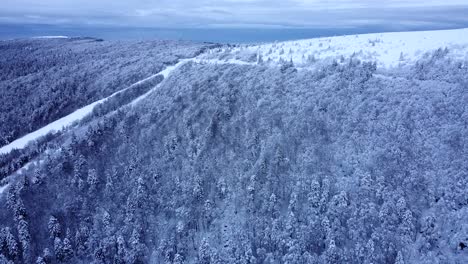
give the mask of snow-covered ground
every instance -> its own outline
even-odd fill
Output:
[[[384,33],[342,36],[311,39],[237,47],[231,50],[220,51],[230,53],[237,58],[245,58],[252,54],[260,55],[263,61],[278,62],[282,60],[287,61],[291,60],[298,66],[304,65],[317,60],[328,59],[335,59],[348,58],[352,56],[363,61],[376,61],[379,67],[392,67],[413,62],[428,52],[441,48],[448,48],[450,52],[449,55],[456,58],[468,59],[468,29],[451,30],[410,32]]]
[[[258,62],[253,63],[251,62],[247,62],[242,60],[236,59],[229,59],[223,60],[215,58],[213,59],[204,59],[196,58],[192,60],[193,62],[202,64],[206,63],[207,64],[217,64],[221,65],[226,64],[248,65],[256,65],[257,63]]]
[[[0,195],[6,190],[9,185],[7,184],[3,186],[0,186]]]
[[[36,39],[67,39],[70,37],[66,36],[37,36],[32,38]]]
[[[33,166],[37,166],[45,161],[42,159],[37,159],[27,163],[21,168],[6,177],[0,181],[0,196],[1,198],[2,193],[5,193],[8,187],[16,180],[17,176],[21,175]],[[49,150],[46,150],[45,154],[49,154]]]

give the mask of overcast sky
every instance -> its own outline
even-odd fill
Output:
[[[357,27],[365,25],[394,23],[394,25],[452,27],[456,27],[468,23],[468,17],[465,13],[468,9],[468,0],[327,0],[185,0],[2,0],[0,12],[0,22],[7,23],[36,23],[86,25],[105,25],[151,27],[170,27],[174,28],[187,27],[274,27]]]

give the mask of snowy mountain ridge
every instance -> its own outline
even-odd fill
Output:
[[[465,29],[432,31],[381,33],[342,36],[300,40],[266,44],[241,46],[231,49],[222,49],[216,52],[209,51],[208,54],[203,54],[191,59],[184,59],[175,65],[169,66],[159,73],[155,74],[105,98],[90,104],[61,119],[56,121],[9,144],[0,148],[0,154],[7,153],[14,149],[24,148],[29,142],[54,131],[59,131],[90,114],[95,106],[100,104],[122,92],[159,75],[167,78],[171,73],[182,65],[191,62],[195,63],[253,65],[267,61],[274,64],[284,61],[291,61],[297,66],[306,66],[317,61],[333,59],[338,60],[351,57],[365,61],[376,61],[379,67],[395,67],[399,65],[411,64],[428,52],[441,48],[448,48],[450,57],[461,59],[468,59],[468,40],[459,36],[468,35],[468,28]],[[136,104],[155,90],[152,89],[145,94],[133,101],[131,105]],[[257,61],[253,62],[246,60],[246,54],[255,55]]]
[[[466,37],[455,38],[467,30],[438,32],[391,33],[330,38],[245,46],[164,42],[123,44],[73,39],[7,43],[0,54],[15,62],[0,77],[24,80],[18,84],[6,80],[4,101],[4,119],[12,122],[1,122],[5,131],[12,131],[12,125],[37,112],[37,107],[72,103],[74,113],[65,111],[26,130],[18,130],[19,143],[0,150],[0,263],[320,263],[468,263],[468,163],[468,107]],[[68,77],[82,87],[75,94],[73,86],[59,85],[48,91],[31,79],[21,79],[23,72],[35,72],[39,62],[29,63],[46,54],[47,48],[59,55],[56,60],[43,62],[44,72],[64,60],[70,46],[78,51],[67,56],[83,58],[86,72],[100,72],[103,66],[122,58],[102,85],[89,86],[99,75],[76,76],[77,68],[66,65],[60,66],[70,70],[51,76],[49,85]],[[18,103],[24,92],[40,91],[45,99],[35,104]],[[100,63],[82,54],[100,54],[102,45],[119,53],[109,55]],[[70,95],[91,95],[87,100],[69,101]],[[39,50],[33,55],[24,52],[24,47]],[[57,134],[42,136],[49,130],[60,130]],[[113,93],[100,93],[105,84]],[[16,66],[23,61],[33,69]],[[124,56],[136,50],[134,58]]]
[[[456,59],[464,59],[468,58],[468,39],[463,37],[468,35],[468,28],[463,29],[430,31],[379,33],[318,38],[254,45],[248,45],[222,51],[214,56],[226,56],[227,52],[237,58],[250,58],[256,54],[263,62],[277,63],[281,61],[291,61],[297,66],[304,66],[320,60],[338,60],[351,57],[365,61],[376,61],[379,67],[391,68],[400,65],[410,64],[420,58],[426,53],[441,48],[448,48],[450,52],[450,56]]]

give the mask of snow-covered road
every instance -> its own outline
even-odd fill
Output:
[[[0,186],[0,195],[6,190],[9,185],[7,184],[3,186]]]
[[[74,123],[81,120],[85,117],[89,115],[93,111],[94,107],[105,102],[111,98],[119,94],[140,84],[150,80],[154,78],[159,75],[168,76],[167,69],[173,66],[169,66],[164,70],[156,74],[150,76],[133,84],[126,88],[114,93],[106,98],[99,100],[83,107],[66,116],[59,119],[47,125],[16,140],[7,145],[0,148],[0,154],[6,154],[10,152],[15,149],[22,149],[26,147],[28,143],[39,138],[48,134],[55,131],[60,131],[70,126]]]
[[[169,77],[172,72],[188,62],[196,60],[193,58],[190,59],[184,59],[178,62],[177,64],[169,66],[158,74],[162,75],[166,80]],[[153,88],[148,91],[144,94],[140,96],[131,102],[129,105],[132,106],[136,105],[139,102],[145,98],[154,91],[159,88],[162,83],[164,80],[161,82]]]
[[[224,60],[216,59],[207,59],[195,58],[191,60],[196,63],[204,64],[204,63],[208,64],[223,65],[227,64],[246,65],[258,65],[258,63],[256,62],[248,62],[236,59],[228,59]]]

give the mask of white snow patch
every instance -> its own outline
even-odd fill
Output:
[[[224,60],[216,59],[199,59],[195,58],[194,60],[193,58],[193,62],[202,64],[204,63],[209,64],[222,65],[227,64],[246,65],[257,65],[257,63],[253,63],[240,60],[236,59],[228,59]]]
[[[9,184],[7,184],[3,186],[0,186],[0,195],[8,188]]]
[[[34,160],[27,163],[21,168],[19,169],[11,175],[7,177],[9,177],[15,175],[22,175],[23,173],[23,172],[27,171],[30,167],[34,165],[36,166],[44,162],[43,160]],[[49,153],[49,150],[47,150],[46,149],[45,154]]]
[[[37,36],[32,38],[36,39],[67,39],[70,37],[66,36]]]
[[[296,65],[300,66],[317,59],[334,59],[339,60],[342,56],[345,58],[353,57],[365,61],[376,61],[379,67],[393,67],[403,64],[411,63],[418,59],[425,53],[441,48],[447,47],[450,51],[449,55],[455,58],[468,59],[468,29],[432,31],[403,32],[368,34],[331,37],[311,39],[238,47],[231,50],[231,54],[241,56],[245,53],[256,54],[262,56],[263,61],[278,62],[282,60],[287,61],[292,60]]]

